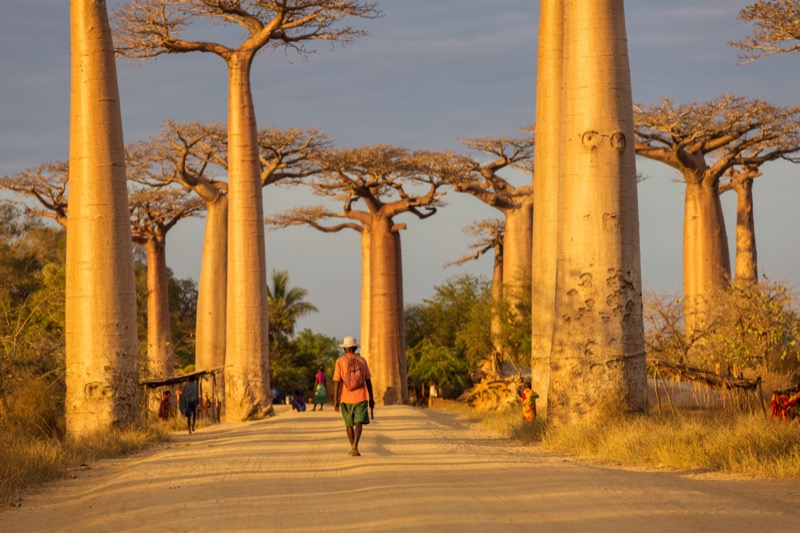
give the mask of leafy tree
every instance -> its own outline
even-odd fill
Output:
[[[319,366],[323,366],[328,380],[332,379],[335,361],[340,353],[337,339],[313,332],[306,328],[301,331],[289,342],[288,349],[284,352],[279,352],[274,359],[270,369],[273,386],[288,391],[311,391],[315,375]]]
[[[51,437],[64,435],[65,358],[64,332],[65,322],[64,304],[65,284],[65,234],[63,230],[45,226],[8,202],[1,202],[0,207],[0,284],[0,431],[35,437]]]
[[[494,350],[491,340],[491,288],[489,280],[467,275],[451,278],[434,288],[434,295],[420,304],[408,307],[404,313],[408,335],[409,385],[418,389],[432,382],[456,397],[469,383],[469,368],[478,361],[491,355]]]

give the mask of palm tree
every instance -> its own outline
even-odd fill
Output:
[[[295,327],[299,318],[318,311],[314,305],[304,300],[308,293],[307,289],[299,287],[289,287],[289,276],[287,271],[277,271],[273,270],[271,276],[272,285],[267,287],[270,329],[269,337],[277,346],[294,336]]]

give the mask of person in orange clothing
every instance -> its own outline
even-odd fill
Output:
[[[363,425],[370,423],[369,410],[374,409],[374,399],[370,373],[367,361],[356,353],[358,346],[355,337],[345,337],[340,347],[344,350],[344,354],[336,362],[334,376],[334,410],[342,413],[348,438],[351,446],[350,456],[361,456],[358,447],[362,432]]]
[[[536,399],[540,396],[532,390],[530,380],[524,382],[522,393],[522,409],[523,421],[526,423],[532,423],[535,419],[537,415],[536,408]]]

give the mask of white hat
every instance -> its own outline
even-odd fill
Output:
[[[348,336],[344,338],[343,343],[339,345],[340,347],[344,349],[352,347],[358,347],[358,344],[356,339],[357,338]]]

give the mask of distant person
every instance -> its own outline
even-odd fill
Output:
[[[369,410],[374,409],[374,398],[369,368],[366,360],[356,353],[358,346],[355,337],[345,337],[340,347],[344,350],[344,354],[336,362],[334,376],[334,411],[342,413],[348,438],[351,445],[350,456],[360,456],[358,446],[362,431],[362,425],[370,423]]]
[[[532,423],[535,419],[537,415],[536,410],[536,405],[535,401],[540,396],[532,390],[531,382],[528,380],[524,382],[522,393],[522,407],[523,421],[526,423]]]
[[[302,395],[300,391],[295,391],[294,397],[291,403],[292,409],[301,412],[305,412],[307,408],[305,400]]]
[[[313,407],[312,411],[316,411],[317,405],[320,405],[320,411],[322,410],[326,399],[326,376],[324,372],[324,368],[321,364],[315,377],[315,384],[313,402]]]
[[[159,406],[158,417],[165,421],[169,418],[170,413],[170,409],[171,391],[167,390],[163,392],[162,399]]]
[[[184,413],[187,419],[187,423],[189,434],[195,431],[195,427],[197,416],[197,411],[199,395],[198,386],[196,380],[196,376],[191,376],[188,382],[185,383],[182,390],[182,397],[185,407]]]

